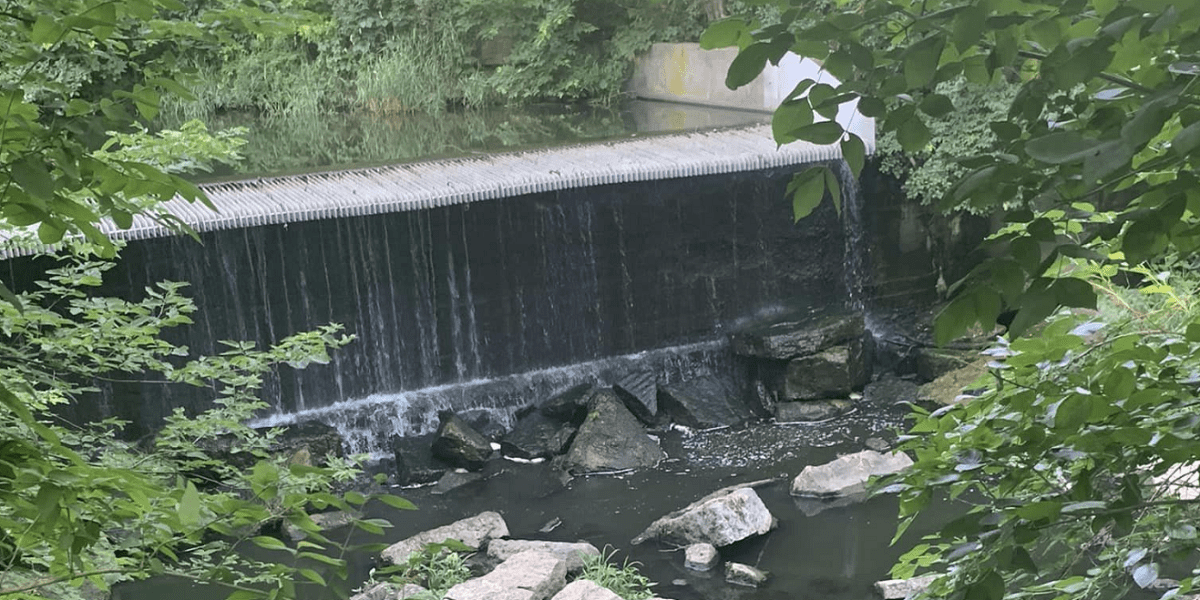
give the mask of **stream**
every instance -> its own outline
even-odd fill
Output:
[[[824,422],[801,424],[753,423],[746,426],[691,433],[677,430],[654,432],[669,457],[656,468],[617,475],[577,477],[564,483],[547,463],[529,464],[494,458],[483,471],[485,478],[438,496],[431,486],[389,490],[416,503],[418,511],[396,511],[373,502],[367,516],[387,518],[395,526],[383,536],[387,543],[491,509],[505,517],[513,539],[584,540],[616,552],[615,561],[637,560],[641,572],[656,583],[655,594],[674,600],[778,600],[875,600],[874,581],[888,578],[888,570],[904,550],[932,527],[919,520],[896,546],[889,545],[897,522],[897,500],[887,495],[840,508],[789,496],[790,481],[807,465],[822,464],[843,454],[863,449],[867,438],[893,439],[908,409],[886,397],[874,397],[870,390],[888,386],[871,386],[853,412]],[[684,569],[682,550],[650,542],[631,547],[630,541],[655,519],[684,506],[723,486],[775,477],[779,481],[757,489],[779,526],[769,533],[721,549],[722,560],[755,565],[772,573],[765,587],[755,589],[726,585],[719,567],[705,574]],[[214,600],[225,596],[219,590],[193,587],[172,580],[156,580],[117,587],[114,600],[150,600],[171,595],[181,600]],[[374,555],[351,556],[351,582],[365,581],[375,563]],[[377,538],[355,534],[351,536],[355,543],[379,542]],[[555,518],[562,523],[547,534],[538,531]]]

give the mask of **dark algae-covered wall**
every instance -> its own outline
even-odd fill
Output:
[[[810,218],[794,224],[784,192],[793,168],[599,186],[526,195],[440,208],[202,233],[202,245],[184,236],[130,242],[109,278],[108,294],[136,294],[157,280],[185,280],[200,310],[194,325],[171,334],[198,353],[220,352],[217,340],[242,339],[266,345],[286,335],[329,322],[342,323],[358,340],[338,351],[330,365],[283,371],[263,392],[277,412],[293,412],[367,396],[482,379],[720,338],[737,323],[792,306],[846,301],[843,225],[828,202]],[[200,407],[206,398],[195,390],[149,385],[123,388],[81,408],[79,419],[115,415],[149,428],[175,406]],[[28,280],[32,270],[25,258],[9,261],[9,275]]]

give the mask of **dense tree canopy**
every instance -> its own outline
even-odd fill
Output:
[[[1200,192],[1195,169],[1200,158],[1200,4],[1159,0],[1068,0],[1056,2],[1009,0],[836,1],[810,5],[765,0],[779,10],[780,20],[765,26],[748,17],[733,17],[710,26],[702,41],[709,47],[735,45],[741,48],[726,81],[732,88],[744,84],[789,50],[818,59],[843,85],[803,81],[773,116],[775,140],[838,143],[855,174],[864,166],[863,142],[828,120],[839,105],[852,100],[918,164],[932,156],[946,156],[953,137],[933,133],[963,107],[963,85],[994,89],[1001,106],[969,155],[953,157],[937,199],[944,208],[999,214],[1007,223],[986,242],[991,256],[951,290],[953,297],[937,319],[938,340],[948,341],[977,323],[989,330],[1002,310],[1017,310],[1008,335],[989,350],[991,376],[981,397],[931,413],[921,410],[902,448],[914,454],[918,464],[889,488],[900,493],[905,521],[949,497],[967,512],[907,554],[893,572],[902,577],[929,570],[941,574],[929,595],[950,598],[1123,598],[1137,588],[1167,598],[1189,593],[1197,586],[1197,512],[1200,345],[1194,251],[1200,238]],[[807,215],[837,183],[826,168],[799,174],[792,187],[796,217]]]

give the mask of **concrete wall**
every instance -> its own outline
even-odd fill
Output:
[[[735,48],[704,50],[696,43],[659,43],[639,59],[628,89],[639,98],[766,112],[773,111],[799,82],[807,78],[836,85],[840,84],[815,61],[789,53],[776,65],[768,64],[761,75],[752,82],[736,90],[729,90],[724,84],[729,65],[738,54]],[[856,101],[841,106],[836,120],[863,139],[869,151],[874,150],[874,120],[863,116],[856,111]]]

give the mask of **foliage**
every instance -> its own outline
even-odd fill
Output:
[[[975,156],[990,149],[999,141],[989,124],[1003,120],[1019,86],[1003,82],[987,85],[973,84],[960,77],[936,85],[936,92],[952,100],[955,110],[939,117],[929,119],[930,141],[926,147],[913,153],[903,152],[894,132],[887,133],[878,140],[878,153],[881,170],[900,179],[907,197],[925,204],[936,203],[948,193],[953,185],[970,171],[958,163],[961,158]]]
[[[305,0],[295,4],[322,16],[304,27],[272,36],[243,36],[215,50],[195,55],[191,63],[198,71],[195,102],[173,101],[168,110],[178,118],[205,118],[224,110],[260,110],[274,115],[303,114],[354,107],[389,113],[419,110],[439,112],[452,105],[479,106],[498,102],[513,103],[540,100],[606,100],[618,97],[635,56],[655,42],[696,39],[703,25],[701,2],[692,0],[413,0]]]
[[[472,573],[465,563],[463,554],[475,550],[456,540],[451,539],[443,542],[426,544],[419,552],[412,553],[404,564],[395,566],[376,572],[373,576],[387,576],[389,580],[397,584],[415,584],[425,588],[426,592],[413,597],[416,600],[441,600],[452,587],[471,578]]]
[[[0,416],[0,571],[0,597],[18,593],[34,598],[51,585],[89,583],[104,588],[116,581],[164,574],[225,587],[237,598],[294,597],[298,583],[346,588],[345,543],[326,538],[305,511],[330,507],[348,511],[360,508],[370,498],[352,491],[339,495],[330,491],[359,474],[356,463],[329,458],[324,466],[310,466],[266,452],[278,431],[263,435],[243,425],[264,404],[255,397],[264,375],[283,363],[295,368],[328,361],[328,351],[351,341],[335,325],[291,336],[265,351],[231,341],[219,356],[196,357],[163,339],[163,330],[188,324],[196,307],[181,294],[182,284],[161,284],[137,301],[92,296],[87,290],[101,285],[103,272],[113,264],[74,259],[49,272],[50,278],[20,298],[23,309],[0,303],[0,382],[11,396]],[[132,378],[211,389],[216,407],[201,414],[187,415],[177,410],[147,449],[120,441],[121,423],[113,420],[80,426],[57,418],[53,408],[94,390],[94,383]],[[240,470],[204,450],[203,439],[229,438],[233,447],[258,459],[250,469]],[[265,527],[286,520],[308,534],[295,548],[266,533]],[[356,522],[357,528],[376,533],[391,525],[376,518]],[[270,561],[249,558],[243,551],[252,545],[275,553]],[[394,497],[383,497],[387,504],[410,509],[411,504]]]
[[[581,554],[584,566],[577,578],[591,581],[613,592],[625,600],[644,600],[653,596],[652,589],[654,584],[638,571],[639,562],[626,560],[618,566],[613,560],[616,551],[606,547],[604,551],[597,555]]]
[[[706,46],[739,46],[726,84],[742,86],[789,50],[817,59],[842,86],[803,81],[775,113],[772,126],[777,142],[837,143],[855,175],[864,166],[864,143],[829,120],[841,104],[852,101],[912,158],[933,157],[948,149],[935,136],[937,119],[965,119],[947,131],[970,131],[975,152],[948,166],[940,207],[1002,214],[1008,224],[989,240],[990,257],[951,289],[955,296],[937,318],[937,338],[944,343],[978,322],[989,329],[1003,310],[1015,310],[1007,337],[993,350],[995,383],[980,399],[919,416],[903,448],[916,456],[916,467],[897,482],[903,515],[945,511],[931,503],[942,494],[971,508],[909,553],[893,571],[902,577],[932,567],[943,574],[928,596],[950,598],[1119,598],[1169,572],[1176,579],[1163,597],[1185,594],[1197,584],[1194,489],[1200,446],[1195,443],[1197,353],[1200,333],[1190,273],[1200,237],[1200,192],[1194,171],[1200,156],[1200,99],[1195,83],[1200,67],[1200,5],[1151,0],[987,1],[895,0],[884,2],[837,1],[813,12],[779,1],[780,23],[759,28],[752,18],[733,17],[710,26],[702,40]],[[1016,85],[999,118],[985,117],[991,137],[980,132],[963,94],[950,93],[960,80],[976,86]],[[818,168],[799,175],[790,190],[797,218],[812,210],[828,191],[836,201],[838,181]],[[1140,293],[1122,289],[1141,280]],[[1152,297],[1163,303],[1138,308]]]
[[[190,9],[175,0],[46,0],[5,4],[0,19],[0,231],[7,244],[35,229],[42,244],[60,243],[81,253],[18,297],[0,285],[0,290],[0,449],[0,596],[35,598],[60,595],[89,585],[103,590],[115,582],[164,575],[222,587],[234,598],[292,598],[303,585],[345,591],[347,542],[328,539],[306,512],[334,508],[350,511],[373,499],[359,492],[333,493],[359,472],[356,463],[329,458],[319,467],[266,452],[278,432],[253,432],[242,423],[264,406],[256,397],[264,375],[285,364],[297,368],[328,360],[328,351],[350,341],[335,325],[293,335],[264,350],[233,341],[217,356],[199,357],[164,340],[165,330],[189,324],[194,305],[180,294],[183,284],[164,282],[133,301],[94,295],[109,264],[89,258],[114,256],[118,247],[97,226],[106,219],[126,229],[139,214],[181,225],[156,209],[161,202],[176,196],[205,202],[199,190],[173,173],[232,158],[238,143],[228,132],[211,135],[199,123],[150,136],[144,126],[156,116],[163,94],[189,94],[179,83],[176,56],[227,44],[233,35],[263,35],[292,21],[271,4],[252,1],[207,3]],[[121,422],[69,424],[56,411],[94,391],[99,382],[132,379],[164,385],[197,385],[211,390],[215,408],[202,414],[174,413],[148,448],[121,441]],[[205,450],[204,441],[219,437],[257,460],[250,469],[238,470]],[[271,533],[284,520],[307,534],[306,539],[291,547]],[[381,533],[388,522],[362,518],[353,525],[369,533]],[[413,505],[390,495],[377,499],[399,509]]]

